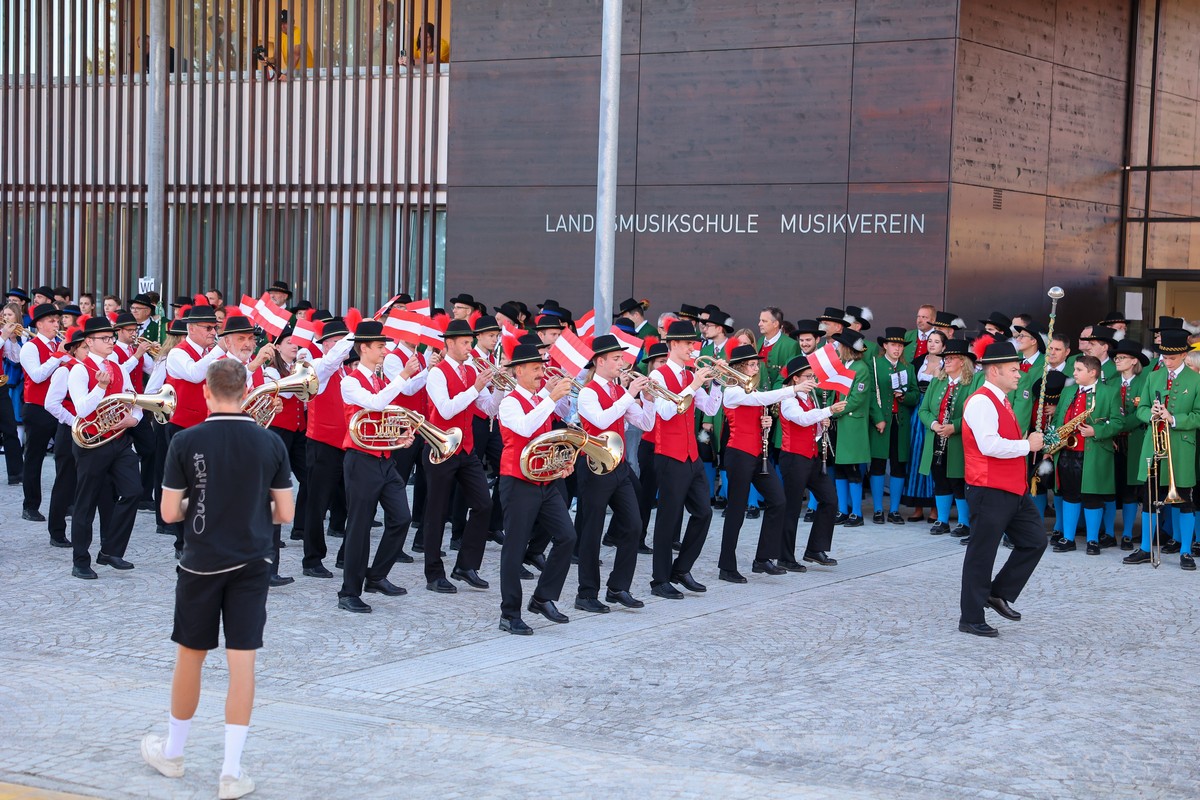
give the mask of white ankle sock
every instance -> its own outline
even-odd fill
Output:
[[[221,774],[236,778],[241,776],[240,760],[248,732],[248,726],[243,725],[225,724],[225,741],[224,760]]]
[[[169,758],[174,758],[182,756],[190,730],[191,719],[181,720],[169,715],[168,733],[164,749],[164,755]]]

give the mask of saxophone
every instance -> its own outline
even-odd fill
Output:
[[[933,457],[934,464],[944,466],[948,444],[948,436],[938,435],[936,439]],[[961,380],[960,383],[949,385],[947,390],[950,394],[950,397],[946,404],[945,412],[939,423],[945,425],[948,419],[952,417],[954,405],[957,397],[957,390],[961,384]]]
[[[1053,444],[1046,446],[1044,451],[1046,455],[1053,456],[1064,448],[1074,449],[1078,442],[1075,432],[1078,427],[1086,423],[1094,408],[1095,399],[1093,390],[1088,404],[1084,411],[1066,422],[1054,431],[1055,440]]]

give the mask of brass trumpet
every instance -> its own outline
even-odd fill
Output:
[[[522,474],[529,480],[539,482],[549,482],[566,476],[581,452],[586,455],[589,469],[600,476],[615,470],[623,457],[624,443],[620,434],[609,430],[598,436],[591,436],[582,427],[570,426],[564,429],[551,430],[531,440],[522,451],[520,461]]]
[[[738,371],[726,363],[711,356],[701,355],[695,361],[696,369],[703,369],[707,368],[713,370],[715,374],[714,379],[720,385],[727,388],[737,386],[747,393],[754,391],[760,381],[757,375],[751,375]]]
[[[559,368],[548,365],[544,369],[544,374],[547,380],[559,379],[568,381],[571,388],[571,394],[577,394],[583,388],[583,384]]]
[[[156,359],[161,351],[161,344],[146,337],[139,336],[134,339],[134,347],[136,348],[144,344],[150,345],[147,352]]]
[[[1162,506],[1182,503],[1183,499],[1178,492],[1172,458],[1169,426],[1165,421],[1152,419],[1150,424],[1152,440],[1152,456],[1147,459],[1147,488],[1148,506],[1155,512],[1151,542],[1151,565],[1157,569],[1161,562],[1160,530]],[[1166,495],[1162,495],[1159,483],[1159,462],[1164,460],[1167,464],[1168,474],[1168,483]],[[1161,394],[1156,393],[1156,402],[1161,403]]]
[[[480,357],[473,352],[470,356],[470,362],[474,367],[482,372],[493,371],[490,381],[494,388],[503,392],[512,392],[516,386],[516,381],[497,364],[494,364]]]
[[[676,394],[651,379],[643,391],[656,399],[660,399],[675,405],[677,414],[684,414],[692,402],[694,394],[690,387],[685,387],[681,394]],[[621,370],[620,377],[631,380],[641,376],[631,365]]]
[[[102,398],[91,418],[77,417],[72,427],[72,438],[80,448],[93,449],[118,439],[124,431],[115,429],[134,407],[139,407],[152,413],[159,425],[168,422],[176,407],[176,394],[173,387],[167,383],[155,394],[138,394],[130,392],[124,392]]]
[[[319,381],[314,368],[309,362],[301,360],[296,364],[294,372],[290,375],[277,381],[268,381],[252,390],[243,401],[242,411],[252,417],[257,424],[264,428],[269,427],[275,415],[274,400],[282,392],[291,392],[302,401],[311,400],[319,392]]]
[[[370,451],[388,451],[404,448],[410,445],[415,435],[419,435],[430,444],[429,460],[433,464],[440,464],[456,453],[462,443],[462,431],[456,427],[443,430],[429,423],[424,415],[400,406],[387,406],[381,413],[363,409],[355,413],[349,421],[348,430],[350,437],[358,446]]]

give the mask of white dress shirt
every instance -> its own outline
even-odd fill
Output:
[[[406,350],[402,345],[398,344],[395,350],[387,354],[383,363],[383,373],[389,380],[394,378],[402,372],[406,363],[415,354]],[[401,393],[407,396],[412,396],[425,387],[430,369],[424,366],[420,371],[411,377]]]
[[[68,379],[68,390],[78,416],[85,417],[94,412],[106,393],[106,388],[98,383],[95,387],[89,390],[90,374],[82,362],[72,367]],[[132,392],[133,388],[127,373],[120,370],[119,360],[115,354],[111,354],[106,358],[102,358],[96,354],[90,352],[87,357],[96,366],[103,370],[106,360],[118,366],[120,380],[122,384],[119,391],[124,392]],[[142,410],[136,406],[132,406],[128,413],[135,419],[140,420],[142,416]]]
[[[317,375],[319,384],[318,394],[322,394],[329,384],[330,378],[342,367],[346,357],[350,352],[353,346],[353,333],[344,337],[331,347],[320,357],[310,361]]]
[[[57,421],[68,426],[74,424],[75,416],[62,405],[68,390],[68,382],[70,370],[64,366],[60,366],[51,376],[44,407]]]
[[[785,387],[775,390],[745,392],[740,386],[725,387],[722,402],[725,408],[730,409],[742,406],[754,406],[765,407],[780,403],[786,399],[795,396],[795,388]]]
[[[55,370],[64,359],[65,355],[52,356],[43,363],[40,359],[39,350],[32,339],[21,347],[19,358],[20,363],[25,373],[34,383],[42,383],[49,379]],[[49,349],[53,353],[58,349],[58,345],[54,340],[48,339],[39,333],[36,338],[41,340]]]
[[[597,393],[602,391],[610,395],[613,383],[596,374],[591,391],[580,391],[578,401],[578,410],[580,417],[599,428],[606,429],[623,416],[627,424],[632,425],[643,431],[652,431],[655,417],[653,405],[644,401],[640,401],[625,389],[618,386],[619,394],[608,409],[602,408]]]
[[[496,412],[496,401],[491,396],[491,391],[485,387],[482,391],[475,390],[473,377],[465,390],[451,399],[445,374],[440,368],[428,370],[426,381],[426,388],[430,400],[444,419],[450,419],[473,404],[490,416],[494,416]],[[460,373],[461,362],[456,361],[447,355],[443,359],[456,373]]]
[[[204,353],[204,347],[188,337],[185,340],[194,351],[204,354],[198,359],[194,360],[179,346],[172,348],[166,359],[168,377],[179,379],[198,384],[205,380],[208,366],[219,358],[224,357],[227,353],[218,345],[213,347],[208,353]]]
[[[715,414],[721,405],[721,393],[719,384],[714,380],[707,392],[702,388],[695,393],[693,401],[696,407],[704,414],[711,415]],[[663,399],[655,398],[654,408],[658,417],[665,421],[673,418],[678,413],[675,404]],[[667,366],[673,373],[680,384],[686,389],[689,382],[683,381],[686,368],[672,360],[668,359]],[[649,378],[665,388],[666,384],[664,379],[658,370],[654,370]]]
[[[805,427],[816,425],[830,419],[832,412],[828,407],[804,409],[800,404],[798,394],[780,401],[780,413],[783,418],[798,425]],[[805,392],[804,396],[808,399],[809,404],[814,405],[811,396]]]
[[[1005,439],[998,434],[999,417],[995,407],[987,398],[973,395],[964,407],[963,422],[970,427],[980,451],[985,456],[1002,459],[1023,457],[1030,452],[1029,442],[1025,439]],[[983,386],[995,396],[1003,406],[1007,403],[1006,396],[999,388],[985,380]]]
[[[154,362],[152,371],[149,372],[145,383],[145,393],[150,394],[158,392],[164,384],[167,376],[166,359],[162,359]]]
[[[341,394],[343,403],[363,408],[372,411],[381,411],[393,401],[403,390],[407,381],[401,375],[385,383],[379,392],[372,392],[362,386],[360,381],[349,379],[349,376],[341,382]],[[367,378],[370,383],[375,377],[372,372],[360,363],[356,368],[357,372]]]
[[[11,362],[16,363],[20,363],[21,353],[23,343],[19,340],[5,339],[3,343],[3,356]]]
[[[519,385],[499,403],[498,416],[501,424],[519,436],[530,438],[556,411],[556,402],[551,399],[547,390],[543,389],[535,396]],[[533,410],[526,414],[516,396],[519,395],[534,406]]]

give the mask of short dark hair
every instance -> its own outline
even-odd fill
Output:
[[[1075,364],[1084,366],[1087,369],[1099,375],[1101,370],[1101,364],[1099,359],[1093,356],[1087,355],[1081,355],[1076,358]]]
[[[239,401],[244,397],[246,385],[246,368],[238,360],[231,358],[222,358],[213,362],[207,369],[205,379],[209,390],[214,398],[223,401]]]
[[[69,287],[64,286],[54,287],[53,292],[55,295],[69,298],[71,295],[71,291]]]
[[[1056,341],[1061,343],[1066,347],[1069,352],[1072,349],[1071,340],[1067,334],[1059,333],[1055,333],[1050,337],[1052,341]]]
[[[223,293],[219,290],[214,288],[210,288],[206,293],[210,292],[218,295],[218,298],[223,300]]]
[[[777,307],[764,307],[761,311],[769,313],[774,319],[778,323],[782,325],[784,318],[782,310]]]
[[[104,295],[103,300],[105,301],[112,300],[116,302],[119,307],[122,303],[120,297],[110,294],[108,295]]]

